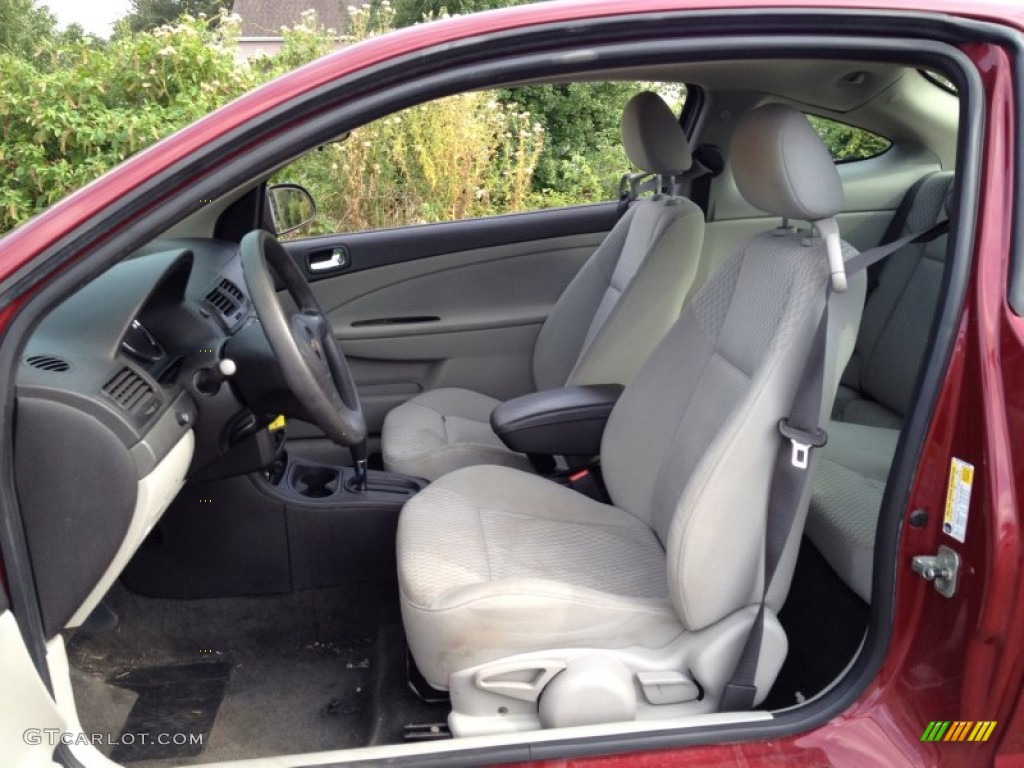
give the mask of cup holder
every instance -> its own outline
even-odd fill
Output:
[[[329,467],[300,465],[294,468],[291,478],[291,484],[295,491],[301,495],[310,498],[324,498],[334,495],[339,490],[340,482],[340,471]]]

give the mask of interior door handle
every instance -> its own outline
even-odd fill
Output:
[[[348,250],[342,245],[328,250],[312,252],[307,257],[307,264],[311,273],[319,274],[343,270],[349,266],[350,262]]]

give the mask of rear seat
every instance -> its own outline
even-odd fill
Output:
[[[942,284],[946,247],[946,236],[922,245],[908,245],[883,261],[875,288],[870,289],[852,359],[844,374],[828,430],[829,442],[822,450],[812,485],[812,498],[805,533],[845,583],[866,601],[870,601],[875,530],[883,493],[900,430],[911,405],[914,387],[924,356]],[[928,229],[945,217],[953,172],[937,172],[925,177],[909,190],[883,242]]]

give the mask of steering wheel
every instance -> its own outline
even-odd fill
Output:
[[[344,356],[331,327],[300,268],[276,238],[264,230],[256,230],[246,235],[240,243],[241,261],[245,280],[258,318],[281,368],[282,376],[309,416],[331,439],[343,446],[357,445],[366,438],[366,425],[356,387]],[[283,280],[286,290],[299,309],[290,315],[279,301],[271,269]]]

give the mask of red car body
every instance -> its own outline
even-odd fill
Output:
[[[1024,495],[1024,317],[1015,315],[1007,300],[1015,231],[1024,221],[1013,221],[1016,159],[1024,129],[1016,123],[1024,83],[1015,80],[1009,54],[995,42],[964,48],[982,78],[987,111],[972,271],[951,357],[906,508],[931,510],[933,519],[945,503],[950,455],[963,457],[981,470],[974,497],[975,533],[960,551],[963,562],[961,587],[953,600],[945,599],[909,568],[913,555],[934,553],[941,539],[938,524],[906,528],[900,540],[892,633],[884,661],[873,681],[846,711],[825,723],[783,738],[534,763],[540,765],[645,766],[710,765],[975,765],[982,761],[1002,766],[1024,765],[1024,636],[1024,543],[1018,499]],[[1024,6],[961,0],[869,2],[850,0],[580,0],[553,4],[543,3],[457,18],[372,39],[312,63],[241,98],[147,150],[11,233],[0,244],[0,277],[9,287],[14,279],[29,277],[24,286],[38,285],[48,269],[39,259],[68,239],[87,232],[90,220],[125,194],[260,114],[349,73],[431,46],[481,34],[603,16],[697,10],[808,8],[932,12],[994,23],[1024,34]],[[933,720],[994,720],[998,723],[988,743],[924,742],[921,732]],[[119,228],[133,227],[165,198],[154,195],[146,206],[120,219]],[[75,244],[79,256],[118,230],[109,228]],[[6,329],[26,293],[0,309],[0,329]],[[180,189],[165,188],[165,197]]]

